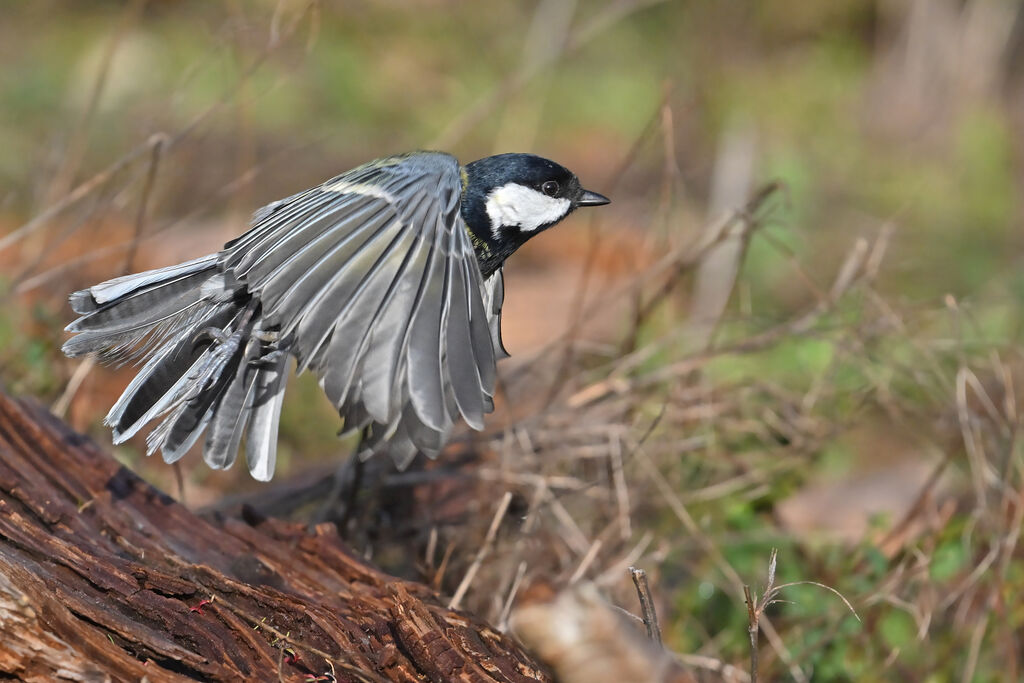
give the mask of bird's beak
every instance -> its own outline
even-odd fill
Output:
[[[600,194],[587,190],[583,190],[579,198],[576,202],[577,206],[598,206],[610,203],[610,199]]]

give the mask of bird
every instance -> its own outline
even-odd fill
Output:
[[[464,165],[445,152],[420,151],[379,158],[255,211],[248,230],[214,253],[175,265],[119,277],[70,294],[70,307],[79,317],[65,328],[72,334],[61,349],[69,358],[93,354],[102,364],[142,366],[104,419],[118,445],[156,421],[146,438],[147,456],[160,450],[166,463],[177,462],[204,434],[203,459],[214,470],[231,467],[243,446],[250,475],[261,482],[272,479],[276,461],[278,422],[292,358],[297,372],[312,371],[342,420],[341,435],[360,432],[359,459],[387,451],[401,471],[420,453],[436,458],[460,419],[477,431],[484,429],[484,415],[493,411],[497,361],[508,356],[500,337],[504,262],[527,240],[559,223],[578,208],[609,204],[609,198],[583,188],[575,174],[549,159],[525,153],[496,154]]]

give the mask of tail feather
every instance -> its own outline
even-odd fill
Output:
[[[227,469],[235,462],[241,441],[245,431],[253,404],[256,384],[260,369],[252,364],[257,361],[253,352],[255,345],[250,344],[247,348],[233,380],[224,392],[209,425],[203,451],[204,459],[212,469]]]
[[[233,333],[226,339],[215,343],[205,351],[199,373],[188,377],[188,382],[183,396],[179,399],[184,407],[168,418],[150,436],[154,438],[147,443],[151,451],[159,447],[163,452],[164,458],[169,462],[180,458],[198,438],[212,418],[220,399],[234,379],[243,353],[241,342],[248,330],[240,330]],[[165,424],[170,425],[164,430],[159,429]]]
[[[71,294],[71,306],[81,316],[66,329],[75,334],[62,348],[69,357],[93,353],[105,362],[140,361],[143,365],[106,417],[115,444],[124,442],[152,422],[159,422],[146,438],[148,455],[160,449],[166,462],[176,462],[206,433],[204,457],[214,468],[225,468],[234,463],[244,438],[248,469],[256,479],[270,480],[275,467],[277,434],[289,355],[284,343],[265,339],[259,305],[238,282],[220,272],[216,254],[172,267],[118,278]]]
[[[105,362],[140,359],[145,363],[104,420],[113,429],[114,443],[122,443],[155,419],[162,421],[147,437],[148,452],[162,449],[165,460],[172,462],[181,457],[194,443],[214,417],[237,376],[242,376],[255,316],[241,287],[227,285],[217,266],[217,254],[174,266],[117,278],[70,295],[71,306],[81,317],[66,328],[75,334],[62,348],[69,357],[93,352]]]
[[[114,431],[114,443],[120,443],[134,435],[144,425],[167,410],[182,397],[186,396],[193,383],[188,378],[202,374],[203,368],[209,361],[207,352],[213,341],[196,338],[204,328],[218,330],[226,326],[237,314],[235,306],[228,304],[217,307],[206,316],[178,331],[175,342],[167,344],[162,350],[155,353],[139,372],[112,408],[105,421]]]
[[[288,354],[279,350],[276,357],[267,359],[264,366],[259,369],[255,385],[254,402],[246,436],[246,452],[247,464],[251,474],[257,480],[268,481],[272,478],[275,466],[278,428],[287,375]]]
[[[99,332],[133,330],[157,322],[164,318],[201,299],[202,293],[200,286],[210,276],[205,272],[200,272],[173,279],[167,282],[141,288],[109,303],[100,306],[68,325],[65,329],[70,332]]]
[[[146,436],[147,455],[151,455],[158,450],[162,451],[163,460],[169,464],[176,462],[182,457],[195,442],[202,430],[193,430],[183,435],[183,439],[172,446],[167,443],[169,438],[181,420],[186,419],[191,406],[186,402],[180,402],[174,407],[163,421]],[[209,420],[209,415],[203,415],[204,423]]]
[[[206,307],[197,299],[176,298],[162,306],[146,319],[131,321],[98,329],[80,332],[63,344],[62,351],[71,358],[95,352],[100,360],[107,364],[122,364],[145,356],[171,339],[183,328],[189,326],[196,317],[206,312]]]
[[[113,302],[142,288],[172,281],[181,276],[215,269],[218,261],[218,254],[213,254],[168,267],[127,275],[109,280],[71,295],[72,308],[76,313],[85,314],[96,310],[101,305]]]
[[[224,284],[224,276],[217,274],[215,257],[205,257],[184,264],[122,277],[73,293],[70,298],[72,308],[82,316],[67,326],[66,330],[77,334],[65,343],[62,350],[71,358],[93,352],[104,362],[122,362],[148,357],[196,319],[206,316],[211,305],[230,299],[232,293]]]

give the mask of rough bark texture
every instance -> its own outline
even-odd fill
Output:
[[[206,520],[197,516],[136,477],[93,444],[41,408],[0,395],[0,675],[22,680],[207,680],[212,681],[327,680],[332,670],[338,681],[544,681],[551,680],[516,644],[471,615],[449,611],[428,587],[390,577],[353,556],[328,524],[312,531],[294,524],[255,518]]]

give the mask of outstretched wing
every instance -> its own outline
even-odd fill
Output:
[[[448,154],[419,154],[376,161],[328,181],[321,186],[269,206],[257,214],[252,229],[224,247],[222,265],[262,302],[263,329],[276,329],[281,341],[297,358],[299,371],[310,368],[318,375],[321,386],[345,420],[345,430],[368,428],[364,456],[388,447],[399,466],[404,466],[420,450],[434,456],[443,446],[459,414],[474,428],[482,429],[484,413],[493,409],[496,353],[502,353],[497,328],[501,302],[500,271],[484,284],[460,210],[462,183],[458,162]]]

